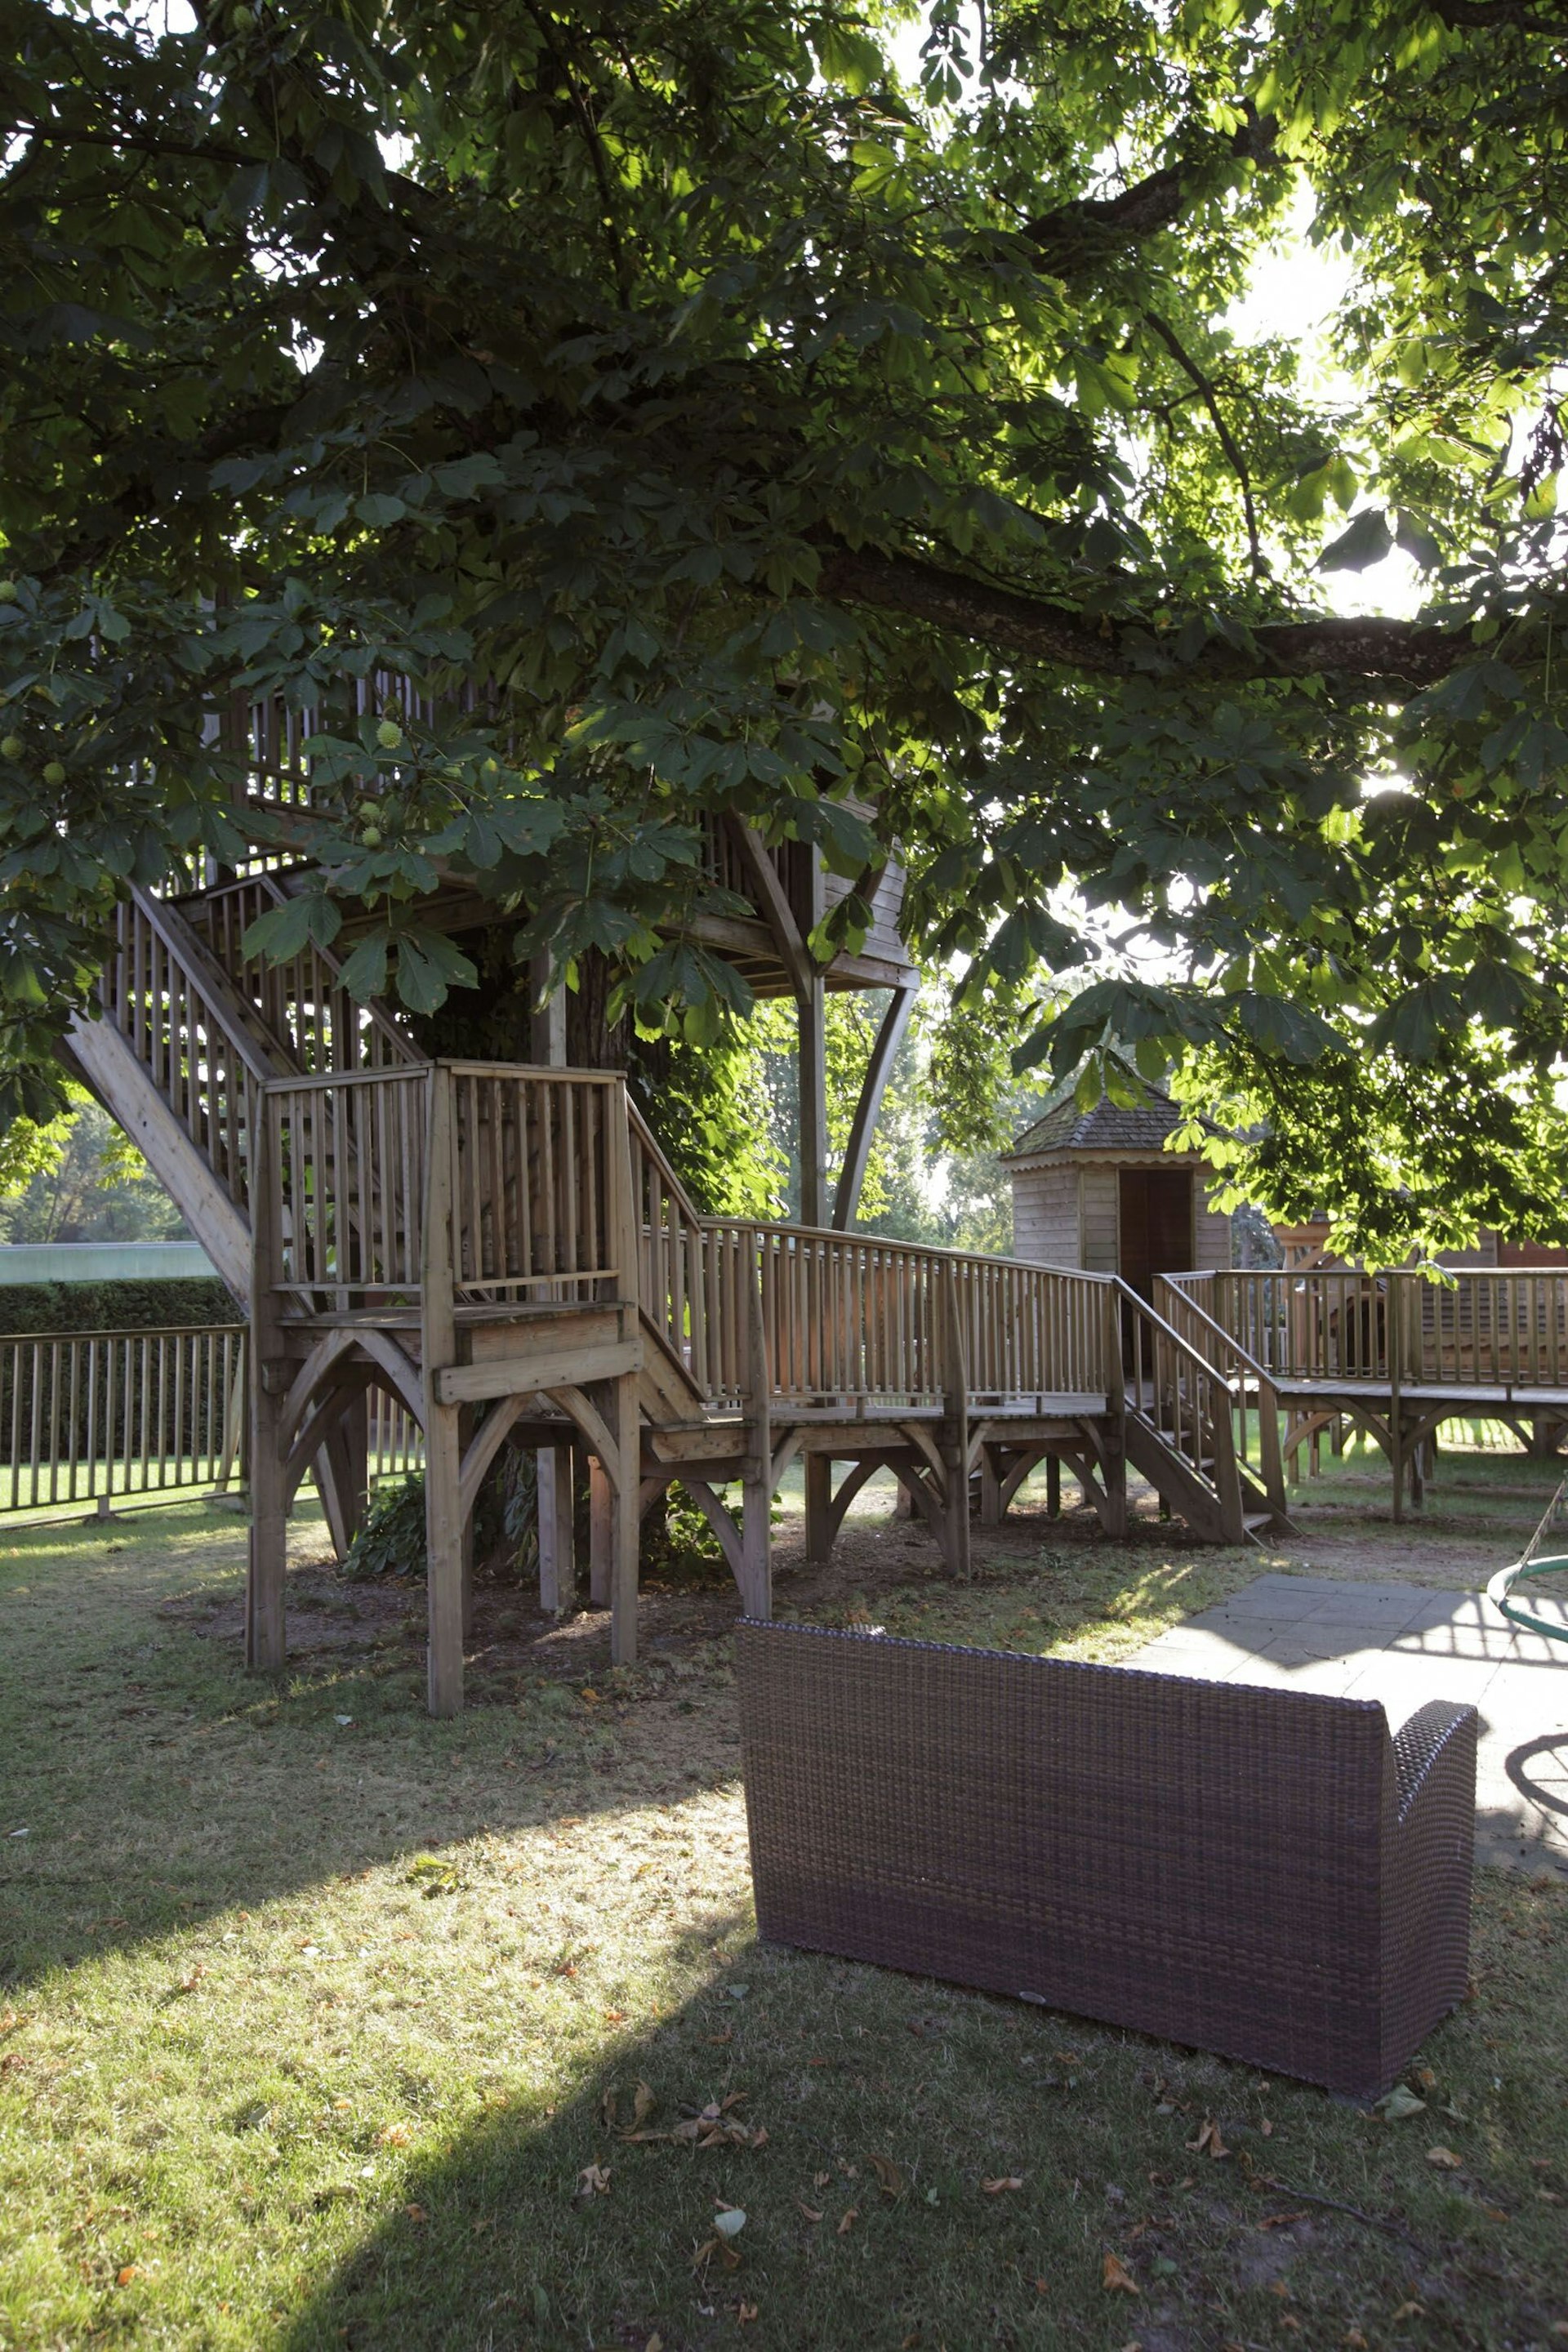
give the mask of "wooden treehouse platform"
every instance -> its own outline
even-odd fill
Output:
[[[678,1480],[714,1527],[750,1612],[770,1613],[770,1499],[796,1459],[803,1467],[808,1556],[826,1559],[854,1496],[879,1468],[891,1471],[957,1576],[967,1572],[972,1510],[994,1524],[1037,1463],[1068,1465],[1109,1532],[1124,1528],[1129,1465],[1206,1541],[1287,1532],[1286,1467],[1327,1412],[1356,1411],[1418,1480],[1420,1436],[1445,1410],[1497,1410],[1491,1391],[1514,1387],[1513,1409],[1568,1423],[1568,1329],[1561,1276],[1487,1276],[1535,1290],[1458,1293],[1456,1307],[1339,1275],[1157,1278],[1151,1302],[1114,1277],[909,1245],[849,1231],[880,1091],[908,1015],[915,977],[897,937],[897,872],[875,877],[873,929],[857,953],[815,965],[807,943],[835,886],[813,854],[722,820],[708,846],[721,904],[751,910],[695,918],[760,992],[792,992],[800,1015],[804,1219],[788,1224],[700,1215],[614,1072],[564,1067],[560,1023],[540,1022],[534,1064],[426,1059],[389,1008],[350,999],[333,953],[313,947],[274,967],[244,958],[246,929],[300,884],[300,861],[271,857],[231,877],[175,877],[164,894],[134,887],[120,909],[94,1014],[74,1024],[66,1058],[153,1164],[249,1319],[251,1536],[247,1651],[258,1668],[283,1665],[285,1518],[300,1479],[312,1470],[340,1555],[365,1509],[368,1404],[390,1398],[423,1433],[429,1558],[428,1703],[440,1714],[461,1706],[474,1498],[503,1444],[538,1456],[542,1601],[558,1608],[570,1594],[574,1466],[587,1465],[591,1597],[610,1606],[614,1658],[636,1659],[638,1526],[652,1499]],[[859,986],[889,992],[837,1197],[826,1196],[822,1009],[825,990]],[[299,713],[251,712],[256,797],[289,822],[309,813]],[[446,877],[424,913],[456,930],[495,912]]]

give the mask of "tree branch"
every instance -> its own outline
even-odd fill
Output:
[[[1186,352],[1174,331],[1157,313],[1146,309],[1144,318],[1201,395],[1222,446],[1237,478],[1241,494],[1249,544],[1250,568],[1255,580],[1262,575],[1263,566],[1258,530],[1248,467],[1222,412],[1214,385]]]
[[[1244,120],[1233,134],[1203,155],[1194,155],[1161,168],[1111,197],[1078,199],[1025,225],[1021,234],[1037,248],[1046,266],[1056,275],[1072,274],[1096,265],[1110,250],[1137,242],[1175,224],[1209,178],[1214,163],[1221,158],[1260,161],[1273,152],[1278,130],[1273,117],[1260,117],[1248,103]]]
[[[921,620],[996,651],[1098,676],[1126,676],[1158,666],[1161,658],[1157,636],[1142,625],[1089,619],[1069,606],[953,572],[915,558],[844,548],[826,556],[819,583],[823,594]],[[1463,632],[1381,617],[1318,617],[1259,625],[1252,629],[1253,651],[1214,637],[1182,674],[1202,679],[1288,677],[1332,674],[1415,689],[1436,683],[1468,656],[1470,645]]]

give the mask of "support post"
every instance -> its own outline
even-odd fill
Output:
[[[612,1486],[606,1467],[595,1454],[589,1462],[589,1596],[591,1605],[596,1608],[609,1607],[612,1590],[612,1561],[614,1540],[614,1500]]]
[[[540,1607],[543,1614],[555,1615],[569,1614],[575,1603],[571,1447],[565,1444],[539,1449],[536,1459]]]
[[[255,1150],[251,1200],[253,1223],[249,1346],[251,1514],[247,1581],[246,1664],[262,1672],[280,1672],[286,1658],[285,1585],[287,1531],[286,1467],[279,1438],[282,1400],[273,1386],[272,1364],[281,1359],[274,1285],[280,1276],[280,1208],[273,1118],[265,1091],[258,1087],[255,1096]]]
[[[540,1448],[535,1456],[540,1608],[550,1616],[569,1613],[575,1603],[575,1567],[573,1544],[572,1468],[569,1447]],[[540,1066],[563,1067],[566,1065],[566,1001],[563,989],[546,995],[552,976],[548,956],[535,956],[529,964],[529,985],[531,1000],[530,1046],[531,1061]]]
[[[969,1433],[966,1356],[955,1265],[947,1260],[942,1264],[937,1301],[940,1331],[938,1362],[942,1396],[942,1417],[937,1441],[943,1466],[942,1547],[951,1574],[965,1580],[972,1575],[968,1461]]]
[[[805,1227],[826,1227],[828,1218],[826,1171],[827,1153],[826,1084],[826,994],[821,976],[816,975],[797,1001],[800,1150],[800,1220]]]
[[[616,1461],[611,1517],[609,1569],[612,1664],[631,1665],[637,1655],[637,1591],[640,1538],[641,1423],[638,1374],[622,1374],[615,1381],[613,1404]],[[616,1264],[623,1339],[637,1340],[639,1333],[639,1277],[641,1227],[633,1187],[627,1095],[624,1078],[613,1087],[607,1149],[607,1223]]]
[[[1061,1516],[1061,1464],[1059,1456],[1053,1453],[1047,1457],[1046,1466],[1047,1481],[1047,1507],[1048,1518],[1055,1519]]]
[[[805,1454],[802,1462],[805,1496],[805,1561],[808,1566],[820,1567],[828,1564],[832,1549],[834,1528],[832,1507],[832,1459],[828,1454]]]
[[[1128,1401],[1120,1287],[1114,1280],[1104,1285],[1103,1368],[1108,1410],[1105,1458],[1102,1466],[1106,1500],[1101,1516],[1106,1533],[1115,1538],[1125,1537],[1127,1527],[1126,1444],[1125,1431]]]
[[[1396,1524],[1404,1519],[1405,1455],[1402,1398],[1402,1351],[1399,1329],[1400,1276],[1391,1273],[1388,1280],[1386,1346],[1390,1385],[1390,1454],[1393,1480],[1393,1516]]]
[[[831,1220],[835,1228],[848,1232],[855,1223],[870,1149],[884,1093],[912,1012],[919,982],[894,990],[871,1050],[851,1129],[845,1160],[836,1184]]]
[[[422,1366],[426,1415],[425,1430],[428,1629],[427,1702],[430,1714],[442,1717],[460,1713],[463,1703],[463,1535],[460,1502],[460,1405],[438,1402],[437,1372],[456,1364],[457,1349],[451,1227],[453,1198],[452,1079],[450,1070],[437,1063],[428,1073],[425,1211],[421,1255],[422,1301]]]
[[[743,1234],[747,1335],[748,1444],[742,1480],[742,1592],[746,1614],[758,1619],[771,1618],[772,1373],[763,1302],[758,1236],[752,1228]]]
[[[991,1444],[982,1444],[979,1460],[980,1480],[980,1520],[983,1527],[994,1528],[1001,1526],[1005,1514],[1002,1475],[999,1466],[999,1450]]]
[[[610,1568],[611,1659],[613,1665],[631,1666],[637,1663],[638,1643],[637,1601],[640,1528],[640,1414],[637,1374],[628,1372],[615,1381],[615,1432],[618,1463],[613,1495],[612,1545]]]

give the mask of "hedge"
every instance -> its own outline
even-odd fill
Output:
[[[60,1333],[76,1330],[131,1330],[178,1326],[212,1326],[247,1319],[222,1281],[215,1277],[33,1284],[0,1286],[0,1334]]]

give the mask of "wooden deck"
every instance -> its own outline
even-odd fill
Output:
[[[365,1505],[368,1400],[390,1400],[424,1433],[429,1558],[429,1704],[443,1714],[461,1705],[473,1502],[504,1444],[533,1448],[540,1466],[542,1594],[548,1607],[570,1601],[572,1489],[583,1472],[589,1485],[590,1596],[610,1605],[615,1658],[636,1658],[639,1522],[654,1498],[678,1480],[718,1532],[748,1611],[771,1609],[770,1502],[785,1470],[801,1464],[809,1556],[826,1558],[855,1495],[878,1470],[890,1470],[958,1577],[968,1573],[972,1508],[994,1522],[1037,1464],[1071,1471],[1109,1531],[1124,1527],[1130,1465],[1208,1541],[1288,1531],[1286,1471],[1333,1414],[1355,1413],[1418,1494],[1422,1442],[1449,1412],[1500,1412],[1522,1425],[1568,1426],[1568,1281],[1552,1275],[1462,1276],[1440,1293],[1413,1276],[1220,1275],[1169,1278],[1145,1301],[1112,1277],[911,1245],[830,1227],[701,1216],[611,1071],[423,1058],[385,1008],[356,1006],[325,950],[265,974],[242,961],[243,928],[276,880],[264,873],[180,903],[132,891],[103,981],[98,1018],[78,1022],[69,1045],[76,1067],[143,1150],[249,1315],[252,1529],[247,1647],[259,1668],[284,1663],[284,1525],[299,1481],[313,1469],[336,1546],[347,1547]]]

